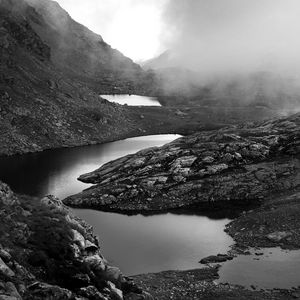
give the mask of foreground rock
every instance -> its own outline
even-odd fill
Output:
[[[251,124],[204,132],[181,138],[160,148],[152,148],[143,150],[135,154],[126,156],[106,164],[95,171],[78,177],[80,181],[96,184],[79,194],[67,198],[63,201],[70,206],[96,208],[105,210],[134,212],[141,211],[149,212],[183,208],[204,208],[236,204],[243,205],[260,201],[271,195],[298,188],[300,184],[300,165],[299,161],[300,143],[300,113],[290,117],[256,124]]]
[[[6,300],[29,299],[27,300],[44,299],[62,300],[71,299],[93,299],[109,300],[136,299],[153,299],[151,295],[142,290],[130,279],[124,276],[118,268],[109,265],[101,253],[98,238],[93,235],[92,227],[87,224],[82,220],[72,215],[61,201],[52,196],[48,196],[42,199],[34,199],[24,196],[15,195],[8,186],[0,182],[0,300]]]

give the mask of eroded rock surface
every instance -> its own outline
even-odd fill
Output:
[[[40,200],[14,194],[6,184],[0,182],[0,300],[16,300],[20,299],[35,300],[99,299],[105,300],[116,299],[139,299],[145,295],[150,299],[154,299],[142,290],[129,278],[124,276],[118,268],[110,265],[105,259],[101,253],[98,239],[93,233],[92,227],[82,220],[71,214],[68,208],[58,199],[53,196],[48,196]]]
[[[97,170],[79,177],[80,181],[96,184],[79,194],[67,198],[63,201],[69,205],[77,207],[88,207],[109,210],[136,212],[137,211],[155,211],[194,207],[211,206],[235,203],[241,205],[261,200],[272,194],[298,188],[300,183],[300,164],[299,160],[300,142],[300,113],[290,117],[258,123],[199,133],[178,139],[162,147],[146,149],[110,162],[102,166]]]

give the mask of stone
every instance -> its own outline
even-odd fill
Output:
[[[72,229],[73,237],[73,239],[74,243],[78,244],[79,247],[83,249],[84,247],[85,249],[85,239],[81,233],[80,233],[76,230]]]
[[[95,244],[88,240],[85,240],[85,250],[90,252],[94,252],[98,250],[98,246],[95,245]]]
[[[10,269],[11,268],[7,266],[2,259],[1,257],[0,260],[0,274],[1,274],[6,277],[9,277],[10,278],[15,276],[15,273]]]
[[[112,266],[107,266],[105,270],[105,277],[107,280],[112,282],[118,286],[119,284],[123,282],[124,279],[122,274],[119,268]]]
[[[10,253],[5,250],[0,248],[0,258],[1,258],[6,262],[10,261],[12,258],[10,254]]]
[[[290,232],[281,231],[283,232],[277,231],[279,232],[274,232],[269,234],[266,236],[270,241],[278,243],[283,240],[287,238],[292,235]]]
[[[214,162],[214,158],[210,156],[207,156],[205,157],[201,160],[205,163],[209,164]]]
[[[90,267],[95,273],[99,273],[100,272],[101,274],[105,271],[106,267],[105,261],[97,254],[94,255],[85,257],[84,259],[84,263]]]
[[[119,289],[115,287],[117,286],[113,283],[109,281],[108,282],[108,287],[110,291],[110,295],[112,299],[113,300],[123,300],[123,292]]]
[[[228,169],[228,165],[226,164],[220,164],[216,165],[212,165],[207,168],[208,175],[209,174],[215,174],[227,169]]]
[[[6,286],[6,291],[9,295],[17,298],[18,299],[22,299],[22,298],[19,293],[17,289],[13,283],[11,282],[7,282],[5,286]]]

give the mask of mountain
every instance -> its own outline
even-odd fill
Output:
[[[58,3],[50,0],[2,0],[1,4],[4,9],[13,13],[21,15],[25,18],[27,23],[38,35],[44,43],[50,47],[51,51],[51,62],[62,71],[67,74],[88,83],[98,87],[99,91],[104,92],[107,88],[110,92],[113,86],[116,90],[129,89],[136,89],[136,83],[147,74],[136,64],[117,50],[113,49],[103,40],[101,36],[94,33],[87,28],[73,20],[66,11],[61,8]]]
[[[169,50],[167,50],[165,51],[156,57],[153,58],[145,61],[141,64],[144,69],[151,69],[155,70],[164,68],[171,67],[173,66],[172,59],[172,52]]]
[[[108,141],[126,137],[142,131],[139,118],[134,117],[128,108],[112,104],[100,98],[98,93],[119,92],[125,93],[132,92],[143,93],[148,79],[148,74],[126,57],[106,44],[101,37],[74,21],[56,2],[45,0],[0,0],[0,137],[1,147],[0,154],[10,154],[36,151],[56,147],[81,145]]]

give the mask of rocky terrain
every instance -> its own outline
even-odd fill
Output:
[[[48,196],[42,199],[36,199],[14,194],[6,184],[0,182],[0,300],[35,299],[63,300],[70,299],[114,300],[129,299],[153,299],[150,295],[142,290],[130,279],[123,275],[117,267],[109,265],[101,253],[99,239],[94,235],[91,227],[87,223],[71,214],[61,201],[52,196]]]
[[[232,285],[228,283],[224,284],[217,283],[218,275],[218,266],[212,266],[205,268],[186,271],[168,271],[155,274],[146,274],[133,277],[137,283],[152,294],[155,299],[164,300],[174,299],[175,300],[190,300],[194,299],[209,300],[286,300],[299,299],[300,295],[300,291],[299,288],[288,290],[282,290],[278,289],[270,290],[250,290],[240,286]]]
[[[300,113],[291,117],[240,126],[235,126],[219,130],[202,132],[180,138],[162,147],[146,149],[135,154],[126,156],[101,166],[98,170],[80,176],[78,180],[95,185],[79,194],[67,198],[63,201],[69,205],[76,207],[85,207],[115,211],[138,212],[151,212],[175,209],[200,209],[215,208],[234,205],[241,206],[258,203],[274,194],[290,191],[299,188],[300,180],[299,173],[299,147]]]

